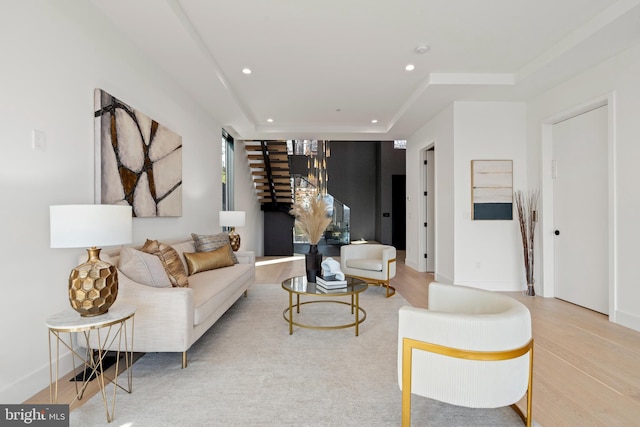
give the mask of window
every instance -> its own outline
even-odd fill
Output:
[[[222,133],[222,175],[221,179],[222,183],[222,210],[234,210],[233,187],[233,165],[234,141],[233,136],[229,135],[223,128]]]

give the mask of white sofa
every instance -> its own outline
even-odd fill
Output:
[[[184,369],[187,365],[187,350],[243,295],[255,282],[255,253],[248,251],[234,252],[239,262],[234,265],[196,273],[188,277],[188,287],[157,287],[142,284],[143,280],[136,281],[122,272],[119,265],[121,249],[103,252],[100,258],[118,266],[119,289],[115,305],[122,303],[135,304],[136,310],[134,321],[134,352],[182,352],[182,365]],[[192,237],[181,241],[166,242],[177,251],[187,272],[187,265],[183,252],[195,252],[195,246]],[[116,350],[116,344],[108,350]]]

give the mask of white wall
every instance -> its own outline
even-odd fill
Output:
[[[509,291],[523,289],[524,277],[518,221],[471,221],[471,188],[470,161],[476,159],[512,159],[514,163],[514,189],[526,186],[526,109],[524,103],[493,102],[455,102],[409,138],[407,146],[407,255],[406,264],[419,271],[426,271],[426,265],[423,258],[425,241],[424,234],[424,172],[422,151],[431,145],[435,145],[435,199],[436,209],[435,274],[436,280],[487,289]]]
[[[159,239],[186,236],[190,233],[218,231],[218,213],[221,203],[220,140],[221,128],[172,81],[159,72],[155,66],[139,56],[138,52],[111,27],[87,2],[59,0],[53,1],[16,0],[0,2],[0,49],[2,56],[0,87],[0,141],[3,151],[0,161],[0,192],[2,203],[0,227],[2,271],[0,286],[0,321],[3,343],[0,347],[0,403],[20,403],[48,385],[49,375],[46,317],[68,307],[67,290],[68,273],[84,250],[49,249],[49,204],[94,203],[93,90],[102,88],[181,135],[183,139],[183,216],[179,218],[147,218],[134,220],[134,242],[143,242],[146,237]],[[31,133],[34,128],[46,134],[46,151],[34,151],[31,147]]]
[[[524,285],[519,234],[516,221],[506,222],[470,221],[470,160],[477,158],[512,158],[514,162],[514,189],[542,188],[542,170],[549,170],[542,156],[543,124],[553,118],[594,102],[607,101],[611,112],[611,194],[609,202],[612,219],[610,272],[611,320],[640,331],[640,288],[637,284],[637,243],[640,239],[640,223],[637,216],[640,211],[640,170],[637,166],[640,155],[640,78],[640,46],[636,46],[606,61],[523,104],[513,103],[486,103],[457,102],[424,126],[408,139],[407,170],[407,265],[419,271],[424,271],[420,258],[423,251],[420,241],[423,220],[410,215],[421,214],[422,167],[419,153],[431,144],[436,146],[436,279],[502,290],[516,289]],[[536,281],[537,293],[552,296],[544,279],[548,274],[548,260],[553,257],[551,242],[553,227],[546,208],[541,204],[542,217],[538,233]],[[455,197],[455,206],[449,201],[448,197]]]
[[[515,214],[513,220],[471,220],[471,160],[513,160],[513,190],[526,189],[526,109],[524,103],[495,102],[454,102],[454,112],[455,226],[455,283],[463,285],[492,290],[509,291],[525,289],[525,283],[519,223]],[[438,187],[436,194],[442,192]]]
[[[423,151],[435,145],[435,233],[436,279],[443,282],[452,283],[454,279],[454,164],[453,106],[444,110],[420,129],[407,140],[406,161],[407,227],[406,265],[418,271],[426,271],[426,263],[423,256],[426,250],[424,224],[426,216],[424,199],[425,183],[423,160]]]
[[[528,142],[533,152],[542,155],[542,123],[555,116],[596,99],[609,98],[611,104],[613,141],[611,165],[613,169],[612,196],[610,201],[601,201],[610,204],[614,228],[611,237],[613,247],[611,265],[610,283],[612,303],[611,320],[640,331],[640,286],[638,286],[637,257],[640,238],[640,223],[637,216],[640,211],[640,169],[637,162],[640,157],[640,80],[640,46],[636,46],[535,98],[527,104],[528,118]],[[544,227],[540,234],[541,246],[551,247],[553,225],[552,220],[542,217]],[[538,171],[537,180],[542,181],[541,170],[546,164],[536,165],[537,159],[531,158],[529,164],[531,171]],[[544,259],[548,260],[552,253],[544,253]],[[540,275],[546,275],[544,269],[549,268],[547,264]],[[576,207],[577,215],[581,207]],[[544,289],[545,293],[554,293]]]

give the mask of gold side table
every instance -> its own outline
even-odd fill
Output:
[[[116,392],[119,387],[128,393],[132,392],[133,335],[135,306],[128,304],[114,304],[107,313],[98,316],[84,317],[71,308],[49,317],[46,322],[49,332],[50,384],[50,403],[57,403],[58,397],[58,387],[61,344],[71,352],[74,376],[76,376],[77,360],[84,371],[82,386],[78,386],[79,381],[75,381],[76,395],[71,403],[81,399],[90,381],[94,378],[98,381],[103,400],[106,413],[107,422],[112,422],[115,410]],[[114,378],[109,378],[105,375],[103,364],[107,349],[117,347]],[[121,355],[123,355],[127,374],[127,387],[118,384],[118,374]],[[112,401],[110,410],[105,385],[110,382],[114,383]],[[84,356],[78,352],[78,346],[86,349]],[[52,344],[55,340],[55,370]],[[73,333],[77,333],[75,347],[73,337]],[[91,346],[89,342],[97,342],[97,346]],[[90,340],[92,333],[96,334],[93,341]]]

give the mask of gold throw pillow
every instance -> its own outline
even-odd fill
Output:
[[[168,275],[173,287],[188,287],[188,278],[183,265],[176,250],[169,245],[155,240],[151,240],[147,239],[141,250],[145,252],[153,254],[159,257]]]
[[[184,254],[188,268],[188,274],[192,275],[200,272],[234,265],[231,248],[227,245],[209,252],[199,252],[191,253],[185,252]]]

